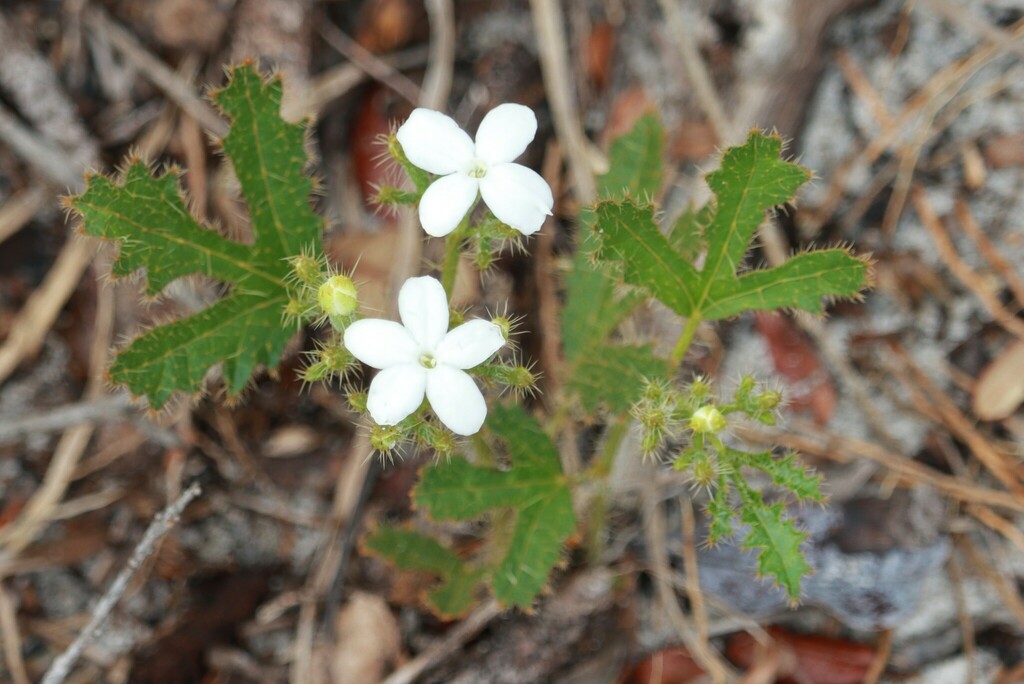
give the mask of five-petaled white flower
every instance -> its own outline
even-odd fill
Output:
[[[396,425],[415,411],[426,396],[435,414],[453,433],[466,436],[476,433],[485,421],[487,406],[483,396],[472,378],[464,371],[483,363],[506,343],[499,325],[481,319],[471,320],[448,332],[449,312],[446,294],[439,281],[429,276],[409,278],[400,290],[398,301],[401,323],[380,319],[362,319],[348,326],[344,335],[344,345],[358,360],[380,370],[372,382],[368,393],[367,408],[374,421],[381,425]]]
[[[481,122],[474,142],[453,119],[437,111],[421,108],[415,110],[397,132],[397,138],[406,156],[413,165],[439,176],[425,191],[419,203],[419,217],[425,231],[435,237],[446,236],[455,229],[476,201],[478,189],[484,202],[499,220],[527,236],[539,230],[553,207],[553,194],[546,181],[532,169],[511,162],[521,155],[536,134],[537,120],[531,109],[519,104],[502,104],[490,111]]]

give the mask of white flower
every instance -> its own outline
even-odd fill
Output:
[[[490,111],[480,123],[475,142],[450,117],[430,109],[416,108],[396,134],[406,156],[413,165],[439,176],[426,190],[419,203],[419,217],[425,231],[435,237],[445,236],[454,230],[475,202],[478,190],[485,203],[499,220],[527,236],[539,230],[553,207],[553,195],[546,181],[533,170],[513,162],[534,138],[537,128],[536,116],[528,107],[516,104],[502,104]]]
[[[472,378],[464,371],[483,363],[505,344],[504,336],[496,324],[480,319],[469,321],[448,332],[449,314],[446,293],[438,280],[427,276],[408,279],[399,292],[398,303],[402,324],[384,319],[363,319],[348,326],[344,335],[344,345],[357,359],[380,371],[372,381],[366,405],[373,420],[380,425],[395,425],[416,411],[426,395],[435,414],[453,433],[466,436],[476,433],[485,421],[487,406],[483,396]]]

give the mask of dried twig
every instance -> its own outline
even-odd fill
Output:
[[[655,480],[652,478],[647,481],[643,510],[645,544],[649,558],[652,573],[659,599],[673,627],[694,658],[716,683],[735,681],[735,676],[705,639],[701,640],[680,607],[678,598],[674,590],[671,570],[666,549],[666,525],[660,497],[655,490]]]
[[[847,462],[868,459],[905,478],[913,485],[928,485],[959,501],[1003,508],[1024,513],[1024,499],[1014,494],[968,483],[885,449],[877,444],[845,435],[839,435],[822,430],[819,426],[806,425],[801,429],[802,421],[792,421],[788,430],[738,426],[736,430],[738,435],[753,442],[781,447],[841,462]]]
[[[954,207],[954,213],[964,232],[976,247],[981,255],[991,264],[993,268],[1004,280],[1020,306],[1024,306],[1024,280],[1018,272],[1016,267],[1008,261],[994,244],[990,240],[974,218],[968,205],[962,198],[957,198]]]
[[[413,659],[391,674],[382,684],[412,684],[421,674],[456,652],[480,632],[495,618],[502,613],[501,607],[493,600],[489,600],[454,627],[442,638],[433,644]]]
[[[561,5],[557,0],[531,0],[531,7],[542,71],[546,88],[547,97],[552,109],[557,136],[568,158],[578,200],[582,204],[588,204],[596,198],[596,189],[588,142],[583,131],[575,97],[574,80],[569,72],[568,51]]]
[[[103,422],[120,419],[131,405],[131,398],[125,394],[117,394],[92,400],[86,400],[58,407],[46,413],[10,418],[5,422],[0,423],[0,444],[16,441],[30,435],[44,434],[61,431],[78,424],[89,422]]]
[[[919,217],[931,236],[939,257],[953,275],[969,290],[974,294],[982,305],[1005,330],[1024,340],[1024,322],[1003,306],[982,275],[974,271],[960,255],[925,193],[920,187],[913,187],[911,198]]]
[[[420,101],[421,93],[419,86],[384,60],[360,45],[334,25],[326,16],[321,14],[317,24],[317,29],[324,40],[361,70],[376,80],[386,85],[414,105]]]
[[[680,8],[680,4],[672,0],[659,0],[659,5],[666,20],[674,44],[678,50],[688,79],[699,104],[712,128],[719,143],[724,145],[731,144],[735,137],[734,127],[715,88],[710,74]]]
[[[14,234],[30,221],[36,214],[52,201],[52,193],[43,185],[34,185],[10,197],[0,208],[0,244]]]
[[[0,582],[0,637],[2,637],[4,659],[11,675],[13,684],[29,684],[29,680],[21,652],[21,641],[17,623],[15,607],[12,600],[2,582]]]
[[[147,78],[215,137],[222,138],[227,132],[227,124],[212,107],[196,94],[194,87],[147,49],[130,33],[97,7],[90,7],[85,13],[85,23],[92,29],[102,33],[110,40],[111,44]]]
[[[194,483],[184,491],[180,497],[156,516],[147,529],[142,539],[133,551],[127,563],[95,607],[89,621],[72,644],[59,656],[53,662],[40,684],[59,684],[65,680],[89,643],[99,636],[106,620],[127,589],[132,578],[146,560],[155,552],[158,542],[177,524],[184,510],[201,492],[199,483]]]

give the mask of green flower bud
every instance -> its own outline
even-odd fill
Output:
[[[370,439],[371,446],[376,452],[388,453],[394,450],[398,445],[401,433],[397,426],[387,426],[375,425],[371,428]]]
[[[782,395],[779,391],[773,390],[768,390],[757,397],[757,403],[758,407],[764,410],[772,410],[778,407],[782,400]]]
[[[355,311],[358,305],[356,286],[349,277],[341,275],[335,275],[323,282],[318,289],[318,303],[323,312],[332,318],[347,316]]]
[[[689,392],[692,398],[697,402],[701,402],[710,395],[711,387],[709,382],[704,377],[696,377],[690,385]]]
[[[368,411],[367,406],[368,394],[364,391],[352,390],[347,393],[346,398],[350,408],[357,413],[365,413]]]
[[[511,334],[512,324],[511,320],[504,316],[498,316],[493,318],[491,322],[498,326],[506,342]]]
[[[690,419],[690,427],[694,432],[703,433],[718,433],[726,427],[727,421],[721,412],[713,405],[706,405],[696,410],[692,415]]]
[[[292,265],[293,271],[300,282],[315,288],[322,278],[322,273],[318,260],[308,255],[300,255],[292,259]]]

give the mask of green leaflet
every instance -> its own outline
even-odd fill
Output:
[[[652,198],[657,194],[663,178],[663,147],[664,133],[658,117],[651,112],[639,118],[630,132],[616,139],[612,144],[609,151],[609,171],[599,179],[599,193],[602,198],[610,199],[628,196]]]
[[[585,411],[594,412],[603,404],[613,412],[622,413],[639,397],[644,379],[663,376],[667,369],[665,362],[654,356],[650,346],[613,343],[608,340],[621,323],[643,299],[639,292],[620,293],[616,280],[610,277],[602,264],[593,265],[590,254],[600,245],[588,230],[582,236],[582,242],[572,262],[572,269],[566,278],[567,294],[562,316],[562,338],[565,357],[569,364],[568,388],[579,396]],[[601,197],[654,196],[660,187],[663,173],[662,151],[664,134],[657,116],[649,114],[640,118],[632,130],[612,143],[609,153],[609,171],[598,180]],[[594,212],[588,209],[582,213],[581,223],[592,226],[596,218]]]
[[[245,387],[257,366],[276,367],[283,348],[294,332],[282,326],[282,312],[288,298],[285,281],[290,269],[287,259],[300,254],[303,248],[319,244],[324,223],[310,208],[311,179],[303,172],[308,160],[304,147],[305,125],[286,124],[279,115],[282,90],[280,80],[264,81],[251,64],[233,68],[227,86],[213,95],[213,100],[232,123],[222,145],[236,172],[249,210],[254,243],[245,244],[228,240],[211,228],[199,224],[188,211],[175,174],[154,175],[143,161],[132,160],[118,182],[98,175],[89,178],[85,192],[69,201],[72,209],[81,215],[84,233],[119,243],[120,251],[111,271],[115,277],[146,269],[146,292],[155,296],[176,278],[198,274],[231,284],[231,294],[197,314],[147,331],[120,352],[109,372],[113,382],[126,385],[136,396],[146,396],[153,408],[160,408],[175,391],[196,392],[209,368],[221,362],[229,394],[238,395]]]
[[[557,449],[536,421],[519,407],[498,405],[492,409],[487,421],[488,428],[507,448],[512,466],[509,470],[477,467],[460,458],[453,458],[450,463],[427,469],[414,493],[415,504],[437,520],[467,520],[497,508],[512,508],[515,513],[514,526],[503,557],[491,570],[490,581],[494,597],[503,604],[527,608],[546,583],[551,570],[559,560],[564,542],[576,525],[571,495],[562,472]]]
[[[477,588],[483,577],[483,571],[469,566],[456,554],[432,538],[414,530],[396,527],[383,527],[374,531],[363,544],[365,550],[388,560],[398,568],[432,574],[440,577],[439,585],[426,594],[426,603],[443,619],[453,619],[464,615],[471,607],[474,601]]]
[[[596,253],[598,259],[615,262],[621,269],[623,280],[650,293],[681,316],[712,320],[731,317],[748,310],[772,310],[786,307],[820,313],[823,298],[856,297],[868,279],[869,263],[839,248],[799,254],[778,267],[738,274],[745,255],[766,211],[792,200],[798,187],[809,179],[809,171],[781,159],[781,139],[752,130],[744,145],[727,150],[717,171],[707,176],[708,183],[715,195],[714,207],[684,213],[667,238],[657,228],[654,205],[627,197],[621,200],[603,200],[595,208],[594,232],[601,244]],[[707,254],[703,268],[699,273],[691,264],[697,248],[706,246]]]
[[[735,476],[731,479],[739,492],[742,503],[740,518],[750,528],[743,542],[743,548],[758,549],[758,571],[763,576],[770,576],[786,591],[792,601],[799,600],[801,578],[813,571],[798,548],[806,538],[807,533],[796,528],[792,520],[785,517],[785,507],[781,502],[770,505],[765,503],[760,493],[753,489],[740,477]]]
[[[561,469],[558,452],[539,424],[519,407],[499,405],[492,409],[486,424],[495,437],[506,446],[512,466],[507,470],[475,466],[460,456],[426,469],[414,492],[415,505],[436,520],[469,520],[495,510],[509,509],[513,515],[508,535],[474,561],[464,561],[430,537],[403,529],[383,527],[371,533],[364,546],[402,568],[428,572],[439,576],[442,582],[428,597],[431,607],[442,616],[458,615],[467,608],[478,584],[487,581],[495,598],[503,605],[528,608],[546,584],[551,571],[561,557],[563,545],[576,526],[571,495]],[[503,535],[492,530],[489,536],[492,542]]]

